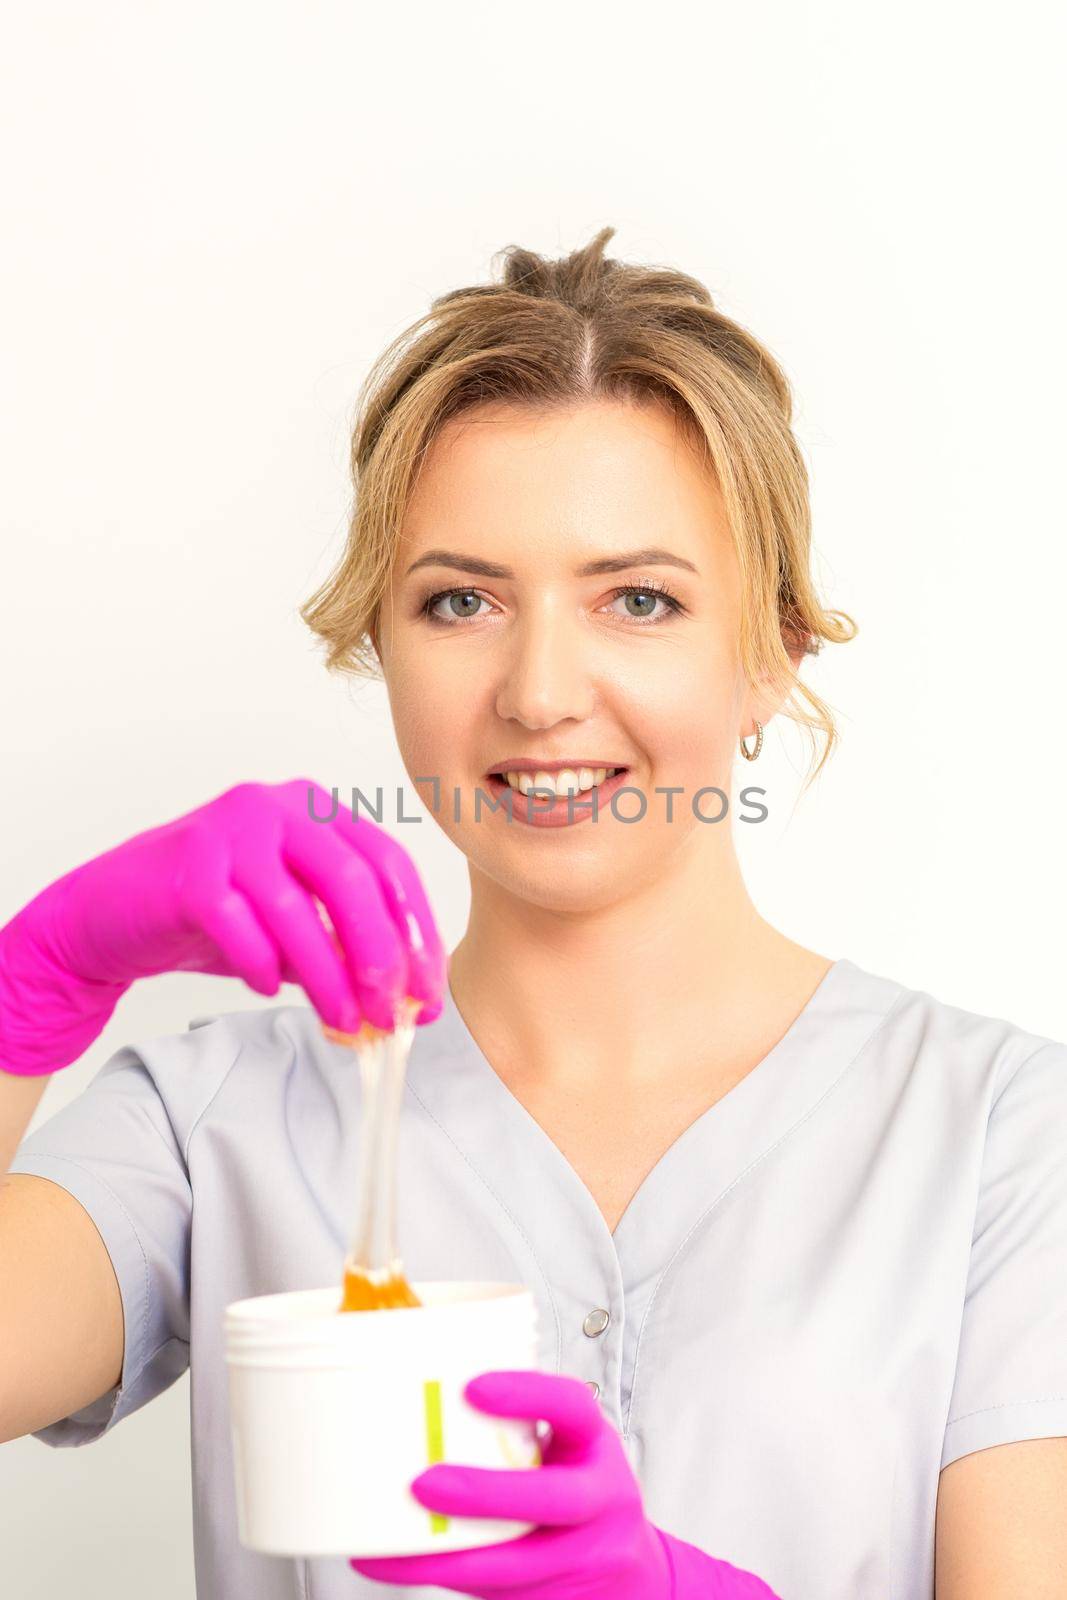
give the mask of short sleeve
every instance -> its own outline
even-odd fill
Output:
[[[1067,1046],[1048,1041],[1022,1063],[1000,1093],[990,1112],[972,1243],[952,1400],[945,1432],[942,1466],[975,1451],[1019,1440],[1067,1435]]]
[[[125,1330],[123,1367],[118,1385],[86,1407],[36,1432],[33,1436],[54,1447],[80,1446],[100,1438],[121,1420],[167,1389],[189,1367],[189,1268],[192,1195],[186,1156],[188,1140],[182,1125],[197,1097],[208,1091],[213,1077],[209,1036],[218,1030],[206,1027],[200,1032],[155,1040],[144,1046],[124,1046],[108,1059],[84,1091],[22,1141],[9,1171],[37,1175],[61,1185],[81,1203],[100,1233],[114,1267],[121,1295]],[[167,1089],[175,1091],[176,1103],[172,1106]]]

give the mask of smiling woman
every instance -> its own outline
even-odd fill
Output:
[[[1062,1505],[1067,1397],[1067,1047],[798,944],[763,918],[747,892],[730,826],[694,803],[710,790],[729,795],[739,755],[753,761],[778,713],[807,728],[821,770],[837,738],[831,709],[800,676],[807,657],[856,630],[814,592],[807,480],[781,367],[690,275],[607,258],[611,228],[558,262],[512,247],[499,282],[444,293],[370,372],[353,440],[356,505],[338,569],[302,610],[336,671],[383,674],[403,763],[414,781],[489,799],[433,814],[469,865],[470,919],[447,964],[417,871],[396,839],[343,814],[315,784],[245,785],[104,855],[45,891],[0,933],[0,1066],[12,1075],[47,1073],[85,1049],[132,980],[169,969],[234,974],[270,996],[284,977],[301,982],[322,1019],[348,1033],[407,993],[421,1002],[402,1114],[401,1247],[411,1278],[524,1283],[538,1302],[541,1372],[480,1374],[466,1392],[472,1406],[551,1425],[541,1468],[497,1472],[439,1464],[416,1478],[411,1492],[432,1516],[510,1517],[536,1526],[522,1540],[408,1558],[269,1563],[239,1545],[218,1328],[229,1301],[335,1279],[362,1110],[350,1069],[306,1005],[242,1011],[117,1053],[88,1090],[21,1145],[0,1219],[0,1426],[60,1444],[88,1443],[191,1368],[200,1600],[370,1600],[380,1582],[533,1600],[800,1600],[1003,1600],[1059,1594],[1067,1550]],[[328,941],[312,897],[318,895],[339,937]]]
[[[782,711],[823,741],[822,766],[836,738],[831,710],[797,673],[804,656],[856,632],[851,619],[821,606],[810,579],[810,527],[805,466],[789,425],[789,387],[769,352],[714,307],[705,289],[683,273],[620,264],[602,256],[608,228],[583,251],[554,264],[511,249],[499,288],[449,293],[378,362],[364,391],[353,446],[356,496],[346,549],[336,573],[302,610],[337,670],[384,673],[405,767],[463,793],[483,787],[500,808],[456,807],[440,824],[485,879],[555,911],[604,908],[643,873],[671,873],[683,893],[696,854],[721,885],[716,945],[734,940],[751,916],[727,830],[705,827],[692,805],[649,804],[662,791],[689,798],[710,786],[726,791],[738,742]],[[807,993],[826,961],[793,948],[791,987]],[[486,917],[481,898],[459,960],[471,959]],[[629,788],[639,792],[631,812],[610,803]],[[533,845],[534,837],[554,852],[550,868]]]

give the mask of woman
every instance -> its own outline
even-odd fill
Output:
[[[315,784],[244,785],[58,879],[0,933],[0,1055],[6,1160],[25,1128],[45,1075],[78,1058],[136,977],[178,968],[239,975],[265,996],[298,980],[313,1004],[230,1013],[116,1052],[85,1093],[20,1145],[0,1207],[3,1348],[14,1353],[2,1399],[4,1432],[68,1446],[97,1438],[191,1367],[199,1595],[322,1600],[435,1585],[461,1593],[694,1600],[697,1595],[970,1600],[1058,1594],[1067,1551],[1062,1492],[1067,1489],[1067,1162],[1067,1049],[796,944],[758,915],[739,872],[728,805],[735,752],[753,761],[776,712],[834,743],[831,712],[799,676],[805,654],[853,635],[851,619],[823,608],[810,583],[807,485],[781,369],[688,275],[606,259],[610,228],[558,263],[512,248],[500,283],[444,294],[369,374],[352,452],[358,499],[343,562],[303,612],[338,669],[382,668],[406,770],[471,866],[470,925],[447,964],[416,873],[398,841]],[[411,1276],[521,1279],[537,1294],[546,1374],[484,1379],[475,1403],[552,1422],[554,1459],[530,1476],[431,1469],[416,1494],[439,1511],[528,1515],[540,1529],[510,1547],[386,1561],[279,1561],[237,1545],[220,1339],[223,1306],[233,1298],[331,1282],[343,1254],[359,1106],[352,1064],[319,1025],[386,1024],[405,991],[423,1002],[405,1100],[400,1239]]]

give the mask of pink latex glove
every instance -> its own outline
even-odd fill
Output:
[[[431,1510],[452,1515],[509,1518],[540,1524],[532,1532],[510,1542],[468,1550],[389,1558],[352,1558],[349,1565],[365,1576],[396,1585],[433,1585],[489,1600],[778,1600],[771,1589],[759,1579],[655,1527],[645,1516],[640,1491],[618,1434],[582,1381],[532,1370],[487,1372],[470,1381],[464,1392],[471,1403],[491,1415],[549,1421],[552,1431],[540,1468],[495,1470],[439,1464],[418,1475],[410,1487],[417,1500]]]
[[[104,1027],[122,995],[138,977],[178,970],[240,977],[259,993],[273,996],[283,981],[300,983],[326,1023],[350,1033],[366,1018],[385,1029],[394,1026],[393,1003],[407,994],[425,1003],[417,1019],[421,1025],[440,1016],[447,979],[447,959],[416,868],[404,848],[384,830],[340,805],[332,821],[315,821],[308,810],[311,790],[316,818],[330,817],[332,797],[308,779],[275,784],[242,783],[169,823],[150,829],[92,859],[49,885],[0,930],[0,1070],[16,1075],[49,1075],[77,1059]],[[324,925],[315,899],[323,904],[337,936]]]

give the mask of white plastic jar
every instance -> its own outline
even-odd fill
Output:
[[[240,1543],[263,1553],[293,1556],[378,1556],[460,1549],[501,1542],[529,1532],[528,1523],[437,1515],[419,1504],[408,1488],[413,1478],[437,1461],[500,1469],[535,1467],[541,1463],[534,1422],[492,1417],[468,1404],[461,1391],[468,1380],[486,1370],[537,1367],[536,1307],[530,1290],[511,1284],[443,1282],[414,1284],[420,1307],[340,1313],[340,1286],[268,1295],[234,1302],[225,1309],[225,1340]]]

